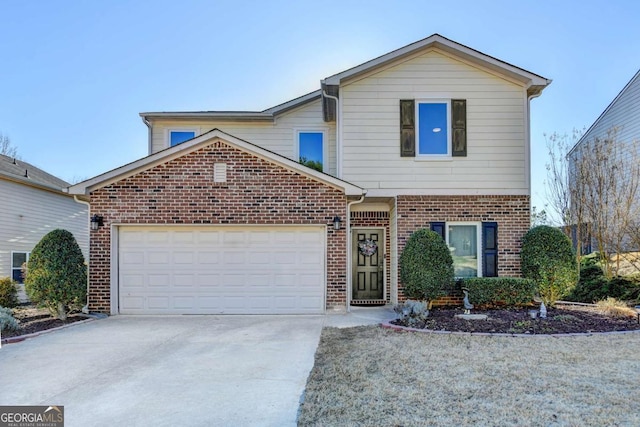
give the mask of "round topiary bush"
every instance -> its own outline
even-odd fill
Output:
[[[409,239],[399,259],[400,273],[405,295],[409,298],[431,301],[443,295],[443,289],[448,288],[452,285],[454,278],[453,260],[449,248],[439,234],[427,229],[421,229],[414,232]]]
[[[18,300],[16,283],[11,277],[0,278],[0,306],[8,308],[12,308],[17,306],[19,302]]]
[[[25,280],[25,288],[31,300],[36,303],[49,309],[52,314],[60,319],[65,320],[71,307],[83,305],[85,299],[87,280],[87,271],[82,253],[73,235],[68,230],[56,229],[44,236],[32,251],[28,262]]]
[[[557,300],[569,294],[576,285],[578,278],[578,270],[575,256],[571,242],[568,237],[557,228],[542,225],[532,228],[526,233],[523,239],[521,254],[521,265],[522,273],[525,278],[531,279],[536,283],[538,292],[544,303],[549,306],[553,306]]]

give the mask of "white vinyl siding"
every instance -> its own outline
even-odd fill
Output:
[[[615,127],[617,128],[615,135],[616,140],[624,142],[640,141],[640,73],[639,71],[618,96],[598,119],[585,135],[581,138],[580,142],[592,140],[596,138],[604,139],[608,137],[608,132]]]
[[[370,190],[370,195],[380,191],[387,195],[416,191],[421,194],[528,194],[526,159],[525,115],[526,91],[522,86],[460,61],[436,50],[432,50],[347,83],[341,89],[343,128],[343,179]],[[399,100],[404,99],[465,99],[467,111],[467,156],[433,161],[415,158],[400,157]]]
[[[181,128],[198,128],[202,134],[216,128],[229,134],[296,161],[298,161],[296,147],[292,142],[296,137],[296,131],[304,129],[322,129],[325,137],[326,150],[328,157],[328,167],[324,171],[335,176],[336,168],[335,122],[327,123],[323,120],[321,99],[309,103],[277,116],[274,122],[252,122],[209,120],[194,121],[166,120],[154,120],[152,135],[152,153],[168,148],[166,134],[166,129]]]
[[[22,252],[31,252],[36,244],[49,232],[55,229],[64,229],[70,231],[76,238],[86,260],[88,259],[88,219],[87,206],[74,201],[73,197],[55,193],[8,181],[0,180],[0,198],[3,202],[3,207],[0,211],[0,277],[10,276],[12,264],[11,251]]]

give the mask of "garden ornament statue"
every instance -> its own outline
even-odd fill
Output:
[[[464,289],[463,290],[464,296],[463,303],[465,310],[464,314],[470,314],[470,310],[474,308],[474,305],[470,303],[468,295],[468,290]]]
[[[539,313],[541,318],[546,318],[547,316],[547,309],[544,303],[545,302],[541,302]]]

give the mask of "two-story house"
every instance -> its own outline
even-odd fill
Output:
[[[87,198],[101,225],[91,232],[90,308],[113,313],[321,313],[355,304],[380,304],[404,299],[397,261],[409,236],[418,228],[428,227],[440,233],[452,251],[457,277],[520,275],[520,241],[529,226],[530,204],[529,112],[531,99],[539,95],[551,81],[436,34],[350,69],[323,79],[319,90],[264,111],[147,112],[140,115],[149,129],[149,156],[71,187],[69,192]]]

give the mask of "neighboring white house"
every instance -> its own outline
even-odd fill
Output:
[[[0,277],[11,277],[22,284],[22,264],[28,260],[31,251],[44,235],[55,229],[64,229],[73,233],[86,259],[88,258],[88,206],[74,201],[74,197],[62,191],[70,184],[24,161],[0,154],[0,198],[4,201],[0,210]]]
[[[413,231],[428,227],[442,235],[452,252],[457,277],[520,276],[520,243],[530,224],[530,100],[540,95],[550,80],[436,34],[321,80],[319,90],[263,111],[147,112],[140,115],[149,129],[149,156],[71,187],[70,192],[90,201],[92,214],[103,218],[103,226],[91,232],[90,309],[113,313],[321,313],[328,309],[344,309],[351,304],[381,304],[406,299],[397,261]]]
[[[595,139],[604,139],[610,136],[610,132],[615,128],[615,136],[616,140],[621,142],[640,141],[640,70],[639,70],[582,136],[572,151],[584,144]]]
[[[608,140],[613,141],[615,149],[611,151],[617,159],[617,163],[623,168],[629,165],[630,159],[637,160],[638,156],[629,156],[630,150],[640,151],[640,69],[612,101],[582,136],[568,154],[569,166],[570,171],[576,171],[576,159],[580,158],[580,150],[584,149],[597,140],[603,141]],[[596,244],[588,237],[584,237],[586,250],[596,249]],[[573,238],[575,246],[575,229]],[[628,249],[638,249],[634,246]]]

